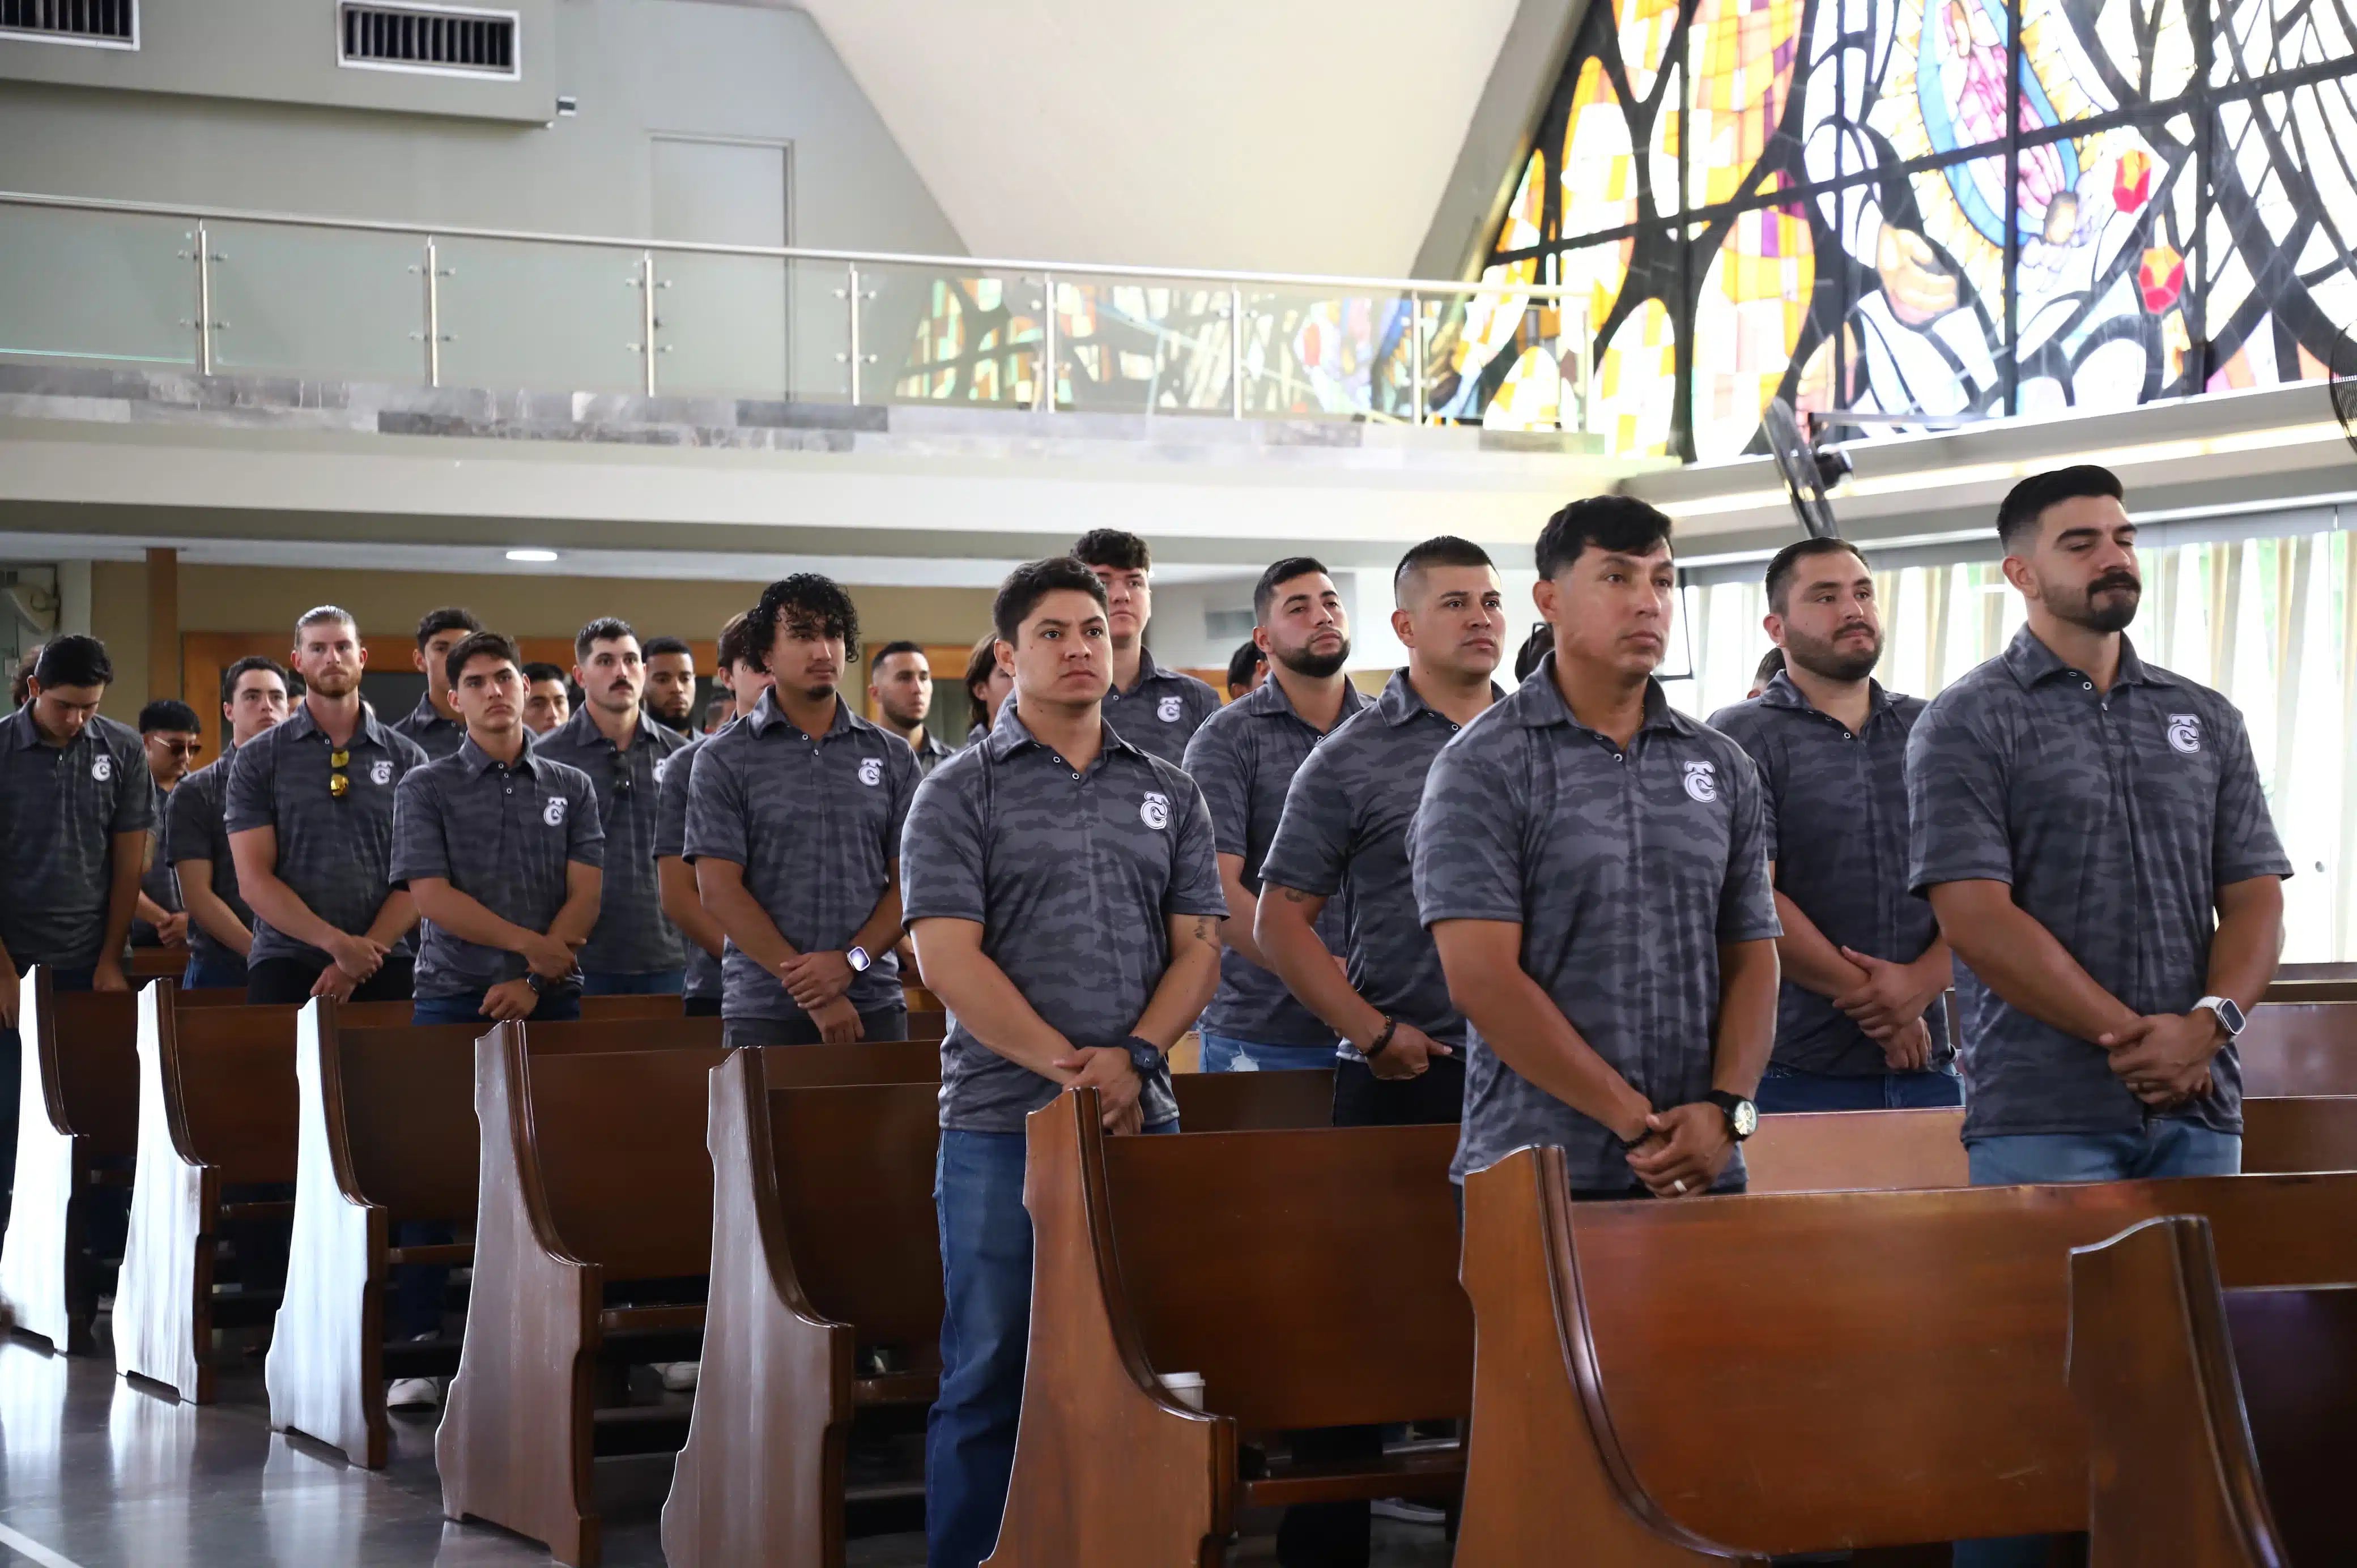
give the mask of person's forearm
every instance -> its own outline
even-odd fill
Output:
[[[412,884],[410,892],[422,916],[447,933],[471,943],[521,954],[533,939],[539,935],[498,916],[477,900],[445,882],[420,880]]]
[[[919,948],[930,985],[962,1027],[992,1052],[1060,1085],[1071,1082],[1075,1075],[1052,1064],[1071,1055],[1075,1042],[1068,1041],[1036,1012],[998,966],[977,950],[969,948],[952,955],[931,950],[920,938]]]
[[[1935,936],[1932,945],[1909,966],[1915,975],[1920,989],[1925,996],[1927,1003],[1953,986],[1954,967],[1953,951],[1944,938]]]
[[[299,897],[273,873],[254,867],[240,866],[241,890],[248,904],[264,921],[286,937],[312,948],[325,950],[332,938],[345,934],[314,913]]]
[[[1243,886],[1241,874],[1242,857],[1222,854],[1219,858],[1222,889],[1229,914],[1222,933],[1225,945],[1255,966],[1275,972],[1274,966],[1261,950],[1254,937],[1257,917],[1257,897]]]
[[[658,861],[659,889],[662,912],[688,940],[716,961],[724,956],[726,931],[704,906],[693,868],[682,857],[667,856]]]
[[[899,884],[896,875],[874,909],[854,936],[853,943],[873,958],[891,950],[899,938],[902,929],[902,902]]]
[[[1780,890],[1774,896],[1775,908],[1784,932],[1776,943],[1782,978],[1827,998],[1847,994],[1868,982],[1865,971],[1847,961],[1800,908]]]
[[[398,889],[391,892],[382,905],[363,935],[368,939],[389,950],[408,936],[419,922],[419,912],[414,897],[407,889]]]
[[[1642,1133],[1644,1119],[1654,1108],[1577,1034],[1544,989],[1518,966],[1483,975],[1476,984],[1460,989],[1452,980],[1452,998],[1501,1061],[1531,1082],[1630,1142]]]
[[[723,929],[729,941],[771,973],[800,954],[781,935],[763,907],[739,881],[698,879],[705,906]]]
[[[1749,1100],[1754,1096],[1773,1048],[1776,1030],[1780,943],[1769,940],[1722,944],[1720,948],[1720,993],[1712,1079],[1714,1088]]]
[[[2282,897],[2280,882],[2271,877],[2250,883],[2234,885],[2220,892],[2221,918],[2212,939],[2207,975],[2209,993],[2232,998],[2245,1014],[2261,1002],[2276,973],[2282,945]]]
[[[601,886],[594,883],[586,890],[573,889],[551,924],[547,936],[577,948],[587,941],[599,917],[601,905]]]
[[[1957,957],[2004,1002],[2042,1023],[2092,1045],[2100,1036],[2132,1022],[2138,1015],[2094,981],[2043,925],[2006,897],[1978,900],[1966,911],[1945,906],[1935,896],[1943,934]]]
[[[142,890],[136,897],[135,906],[135,919],[157,927],[171,918],[171,912],[164,908]]]
[[[1258,907],[1255,940],[1269,966],[1286,983],[1291,993],[1340,1036],[1361,1046],[1373,1039],[1383,1026],[1383,1015],[1365,1001],[1354,989],[1318,934],[1314,921],[1325,900],[1312,895],[1271,884],[1265,886]]]
[[[113,848],[107,922],[99,958],[101,963],[118,963],[127,940],[140,893],[139,883],[143,872],[142,860],[145,833],[116,835]]]
[[[209,863],[207,871],[191,875],[188,868],[200,863],[187,862],[180,867],[182,897],[190,918],[203,932],[241,957],[249,956],[253,933],[210,886]]]
[[[1171,960],[1132,1032],[1161,1048],[1167,1054],[1195,1022],[1214,993],[1218,986],[1220,945],[1216,930],[1206,929],[1200,939],[1174,948]],[[1206,917],[1201,923],[1207,929],[1217,924]]]

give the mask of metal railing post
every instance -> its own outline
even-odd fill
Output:
[[[643,384],[645,395],[651,398],[656,395],[657,384],[655,332],[657,328],[653,253],[650,252],[641,252],[639,281],[642,295],[641,319],[642,323],[644,366]]]
[[[1593,414],[1594,374],[1594,345],[1589,323],[1584,309],[1581,314],[1579,336],[1579,395],[1580,406],[1579,429],[1582,434],[1595,434],[1595,422]]]
[[[1057,377],[1060,354],[1058,322],[1057,284],[1053,274],[1043,274],[1043,360],[1039,389],[1035,407],[1046,413],[1055,413],[1057,405]]]
[[[439,328],[439,273],[436,242],[430,235],[425,244],[425,332],[428,387],[437,388],[441,385],[440,359],[441,334]]]
[[[847,264],[845,297],[848,310],[847,337],[847,361],[849,369],[849,402],[855,405],[860,403],[862,393],[862,351],[860,281],[859,269],[856,263]]]
[[[1244,356],[1244,317],[1241,287],[1232,285],[1229,290],[1229,314],[1231,328],[1231,418],[1240,420],[1244,416],[1243,360]]]
[[[210,375],[213,369],[210,241],[207,225],[199,220],[195,230],[195,246],[198,269],[198,299],[196,326],[198,371],[200,374]]]
[[[1411,290],[1409,295],[1410,314],[1412,394],[1412,422],[1419,426],[1427,422],[1426,365],[1426,352],[1423,328],[1421,291]]]

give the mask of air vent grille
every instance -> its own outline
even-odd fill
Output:
[[[50,41],[110,47],[136,48],[136,0],[0,0],[0,36],[18,36]]]
[[[486,76],[511,79],[517,77],[517,16],[513,13],[466,11],[442,7],[349,3],[340,9],[342,62],[349,65],[367,68]]]

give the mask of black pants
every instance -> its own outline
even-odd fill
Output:
[[[328,962],[298,958],[272,958],[249,965],[246,984],[247,1002],[252,1004],[300,1004],[307,1002]],[[410,1001],[413,994],[414,961],[410,958],[388,956],[374,975],[355,989],[352,1001]]]
[[[759,1046],[767,1047],[823,1044],[822,1029],[804,1014],[786,1020],[737,1018],[726,1021],[723,1040],[727,1047]],[[908,1040],[908,1010],[903,1004],[858,1014],[864,1029],[864,1043]]]
[[[722,1012],[722,999],[718,997],[691,997],[683,999],[683,1015],[690,1017],[719,1017]]]
[[[1395,1126],[1457,1122],[1461,1120],[1466,1072],[1462,1055],[1431,1058],[1426,1073],[1411,1079],[1383,1079],[1362,1062],[1341,1060],[1336,1063],[1331,1122],[1334,1126]]]

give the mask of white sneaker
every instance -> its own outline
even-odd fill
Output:
[[[434,1408],[441,1403],[441,1392],[436,1379],[422,1377],[414,1377],[392,1380],[387,1390],[386,1403],[388,1409]]]
[[[1445,1511],[1439,1508],[1399,1498],[1386,1498],[1373,1501],[1369,1505],[1372,1515],[1411,1524],[1438,1526],[1446,1522]]]
[[[669,1364],[658,1364],[656,1368],[661,1376],[662,1386],[666,1391],[683,1392],[694,1391],[697,1386],[700,1366],[698,1361],[682,1361]]]

